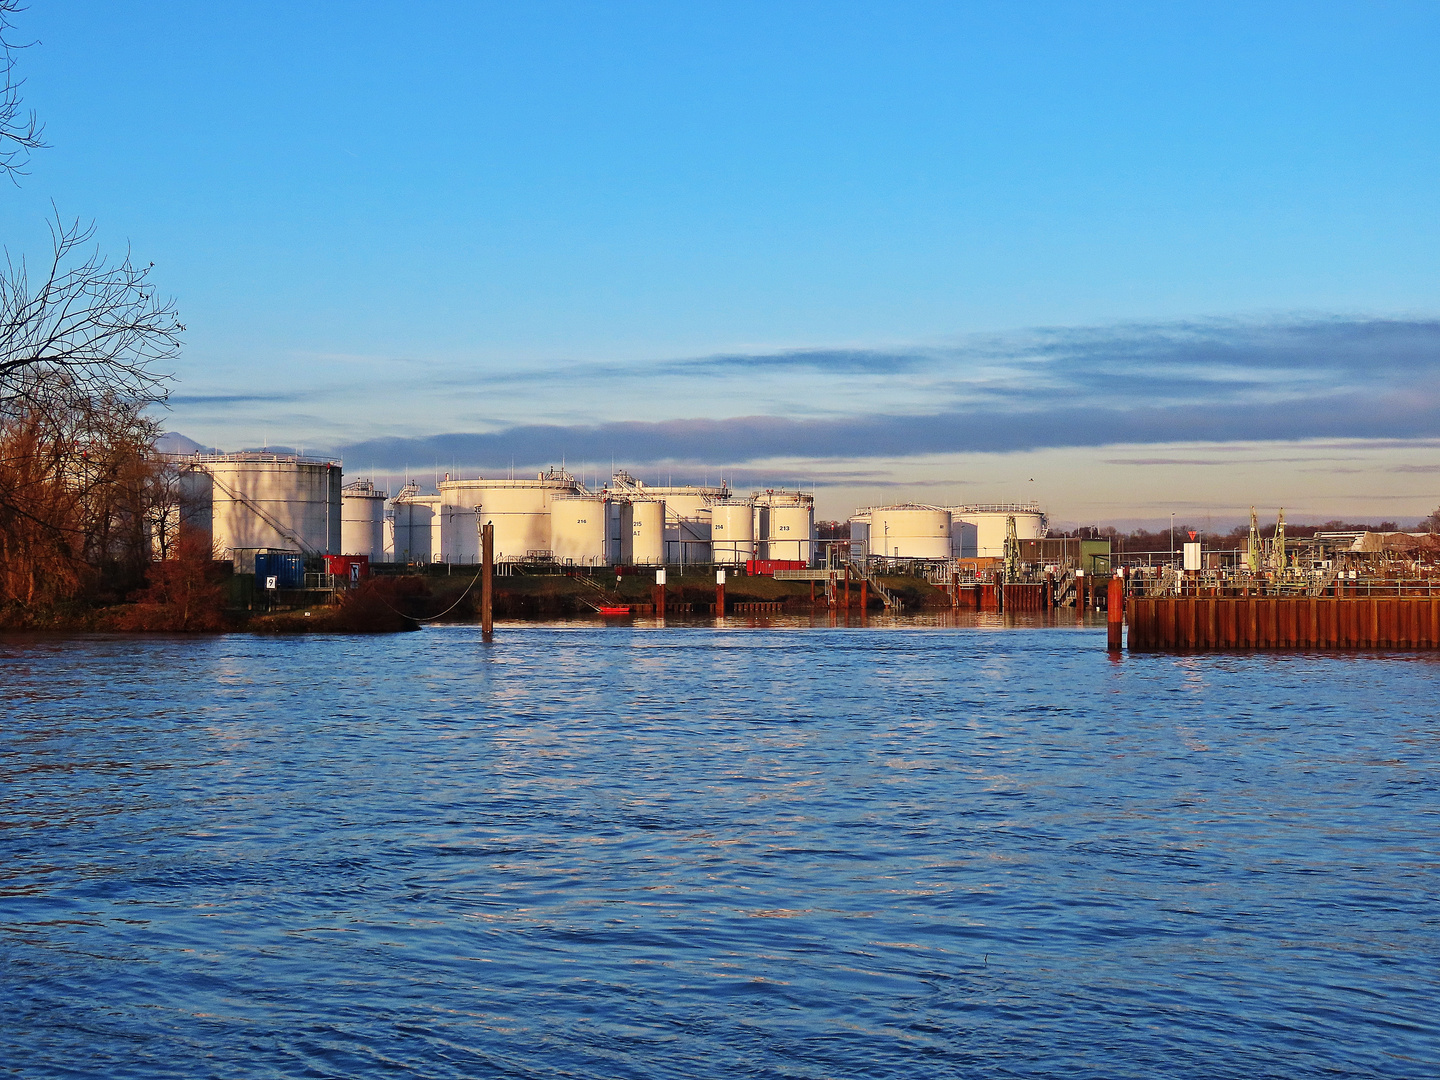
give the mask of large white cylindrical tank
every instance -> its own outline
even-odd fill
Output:
[[[872,554],[894,559],[944,560],[950,558],[951,515],[948,510],[930,506],[904,504],[895,506],[873,508],[870,512],[870,549]]]
[[[709,504],[716,499],[727,497],[729,493],[725,486],[687,485],[649,486],[624,471],[618,471],[613,476],[607,490],[616,500],[612,505],[611,519],[612,555],[617,561],[621,559],[622,535],[619,522],[620,510],[624,500],[634,498],[662,500],[665,504],[665,563],[672,565],[700,564],[710,562],[711,517]]]
[[[606,536],[607,501],[600,495],[555,495],[550,502],[550,518],[551,530],[550,549],[556,561],[566,565],[589,566],[605,565],[607,561]]]
[[[753,500],[730,498],[711,502],[711,541],[713,562],[718,565],[741,565],[755,557],[755,509]]]
[[[385,506],[389,493],[375,488],[373,482],[366,480],[345,485],[342,490],[342,511],[341,554],[364,555],[374,562],[383,561],[385,554]]]
[[[815,534],[813,504],[805,506],[773,506],[768,509],[768,525],[761,557],[772,560],[797,560],[809,564],[813,554]]]
[[[480,532],[482,508],[479,504],[449,502],[442,493],[438,513],[440,547],[437,561],[466,564],[478,563],[480,555]]]
[[[453,549],[446,553],[453,561],[474,563],[479,559],[479,528],[486,524],[494,525],[494,557],[497,562],[516,562],[552,558],[550,504],[553,497],[578,493],[580,487],[572,478],[561,476],[541,476],[534,480],[495,479],[445,480],[439,485],[442,499],[452,520]]]
[[[407,488],[392,502],[392,524],[393,534],[391,558],[400,563],[428,563],[441,560],[441,535],[440,495],[420,495],[417,489]]]
[[[340,554],[342,527],[341,467],[337,462],[266,453],[239,453],[220,455],[195,455],[185,461],[181,494],[186,522],[210,530],[215,550],[227,556],[236,549],[262,548],[298,551],[310,554]]]
[[[815,535],[813,497],[802,492],[764,491],[756,496],[756,533],[758,558],[775,561],[802,561],[808,565],[813,554]]]
[[[871,517],[867,511],[849,518],[849,535],[852,554],[857,558],[872,553],[869,545]]]
[[[978,531],[976,525],[952,513],[952,531],[951,544],[952,558],[975,558],[978,550]]]
[[[950,508],[953,520],[971,527],[965,530],[955,529],[962,536],[957,555],[961,557],[1003,558],[1008,518],[1014,516],[1017,540],[1044,538],[1048,531],[1047,516],[1034,504],[974,504]],[[973,528],[973,551],[970,532]]]
[[[665,553],[665,503],[660,500],[629,500],[621,507],[621,520],[622,562],[628,565],[663,565]]]
[[[645,489],[647,495],[665,501],[665,563],[674,565],[701,564],[710,562],[711,517],[710,500],[725,494],[725,489],[717,487],[691,486],[666,486]]]
[[[712,557],[711,538],[711,512],[709,504],[684,514],[672,513],[667,499],[666,546],[666,563],[682,565],[710,563]]]

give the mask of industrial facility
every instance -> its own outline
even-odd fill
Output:
[[[430,492],[409,481],[393,496],[367,479],[343,484],[339,462],[291,455],[250,453],[178,455],[182,521],[210,533],[218,556],[251,560],[256,550],[363,557],[371,562],[477,564],[482,529],[493,525],[495,562],[502,564],[554,564],[577,567],[710,565],[741,566],[757,558],[809,564],[817,553],[813,495],[804,492],[769,489],[742,496],[726,486],[651,486],[620,470],[599,490],[591,490],[565,470],[553,468],[532,478],[451,477],[448,473]]]
[[[633,566],[741,565],[758,558],[810,561],[815,551],[814,496],[804,492],[769,490],[742,497],[725,486],[650,486],[621,470],[602,488],[592,491],[563,469],[552,469],[531,479],[444,478],[432,495],[413,483],[405,486],[391,502],[385,560],[413,563],[474,564],[479,558],[481,529],[493,524],[496,563],[553,563],[565,566],[589,567],[619,564]]]
[[[850,539],[870,557],[889,560],[939,562],[955,559],[1000,559],[1006,555],[1006,539],[1012,529],[1014,540],[1043,539],[1049,530],[1047,517],[1034,502],[1009,504],[980,504],[945,507],[921,504],[900,504],[862,509],[850,518]]]
[[[342,476],[338,461],[267,453],[193,454],[180,459],[179,492],[181,522],[210,533],[216,551],[227,557],[236,551],[264,549],[295,551],[313,555],[339,553],[343,545]]]
[[[430,491],[410,480],[394,496],[367,478],[343,484],[339,462],[269,452],[181,456],[182,521],[210,532],[217,555],[250,566],[261,552],[404,565],[476,565],[481,559],[483,530],[491,527],[495,564],[568,568],[712,566],[780,576],[806,575],[812,568],[849,566],[865,578],[901,566],[939,581],[990,579],[1005,563],[1007,581],[1020,569],[1022,546],[1047,536],[1047,518],[1035,503],[942,506],[908,503],[859,509],[849,520],[848,537],[817,538],[813,494],[797,490],[763,489],[743,493],[721,485],[651,485],[620,469],[595,490],[561,467],[523,478],[443,476]]]
[[[179,497],[172,510],[180,523],[209,532],[216,555],[233,562],[237,576],[274,597],[281,589],[335,591],[367,577],[373,564],[390,564],[392,572],[480,564],[487,537],[499,573],[562,573],[587,580],[602,568],[620,577],[641,567],[655,570],[655,611],[665,611],[666,571],[697,566],[715,570],[716,612],[727,611],[724,590],[728,572],[809,584],[810,602],[850,610],[854,584],[862,611],[872,597],[892,611],[902,605],[895,580],[923,578],[954,607],[1011,612],[1070,606],[1082,611],[1128,596],[1143,607],[1138,649],[1298,640],[1328,643],[1428,641],[1433,629],[1380,628],[1375,608],[1369,630],[1325,628],[1310,608],[1303,631],[1219,622],[1239,617],[1225,604],[1264,597],[1265,601],[1434,596],[1440,540],[1428,534],[1320,533],[1304,540],[1287,539],[1283,509],[1270,538],[1263,537],[1253,508],[1247,546],[1204,551],[1194,532],[1182,551],[1115,552],[1103,535],[1048,537],[1048,518],[1036,502],[942,505],[907,503],[862,508],[818,537],[812,493],[769,488],[743,493],[721,486],[650,485],[621,470],[594,490],[560,467],[525,478],[437,477],[433,492],[409,481],[393,496],[367,478],[344,483],[339,461],[269,452],[174,455]],[[1175,602],[1219,604],[1203,635],[1193,612]],[[603,587],[589,581],[602,597],[585,599],[599,612],[632,610],[630,605],[605,608]]]

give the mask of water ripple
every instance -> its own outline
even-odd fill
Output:
[[[488,649],[471,627],[441,627],[395,638],[41,638],[1,640],[0,1073],[35,1077],[660,1077],[1413,1077],[1439,1074],[1440,737],[1433,722],[1434,657],[1391,654],[1107,658],[1094,629],[976,625],[803,629],[779,621],[768,627],[507,626]]]

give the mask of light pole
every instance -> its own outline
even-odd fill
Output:
[[[1175,554],[1175,542],[1174,538],[1175,518],[1174,512],[1171,512],[1171,518],[1170,537],[1171,545],[1170,552],[1173,564]]]

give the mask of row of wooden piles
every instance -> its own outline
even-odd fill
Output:
[[[959,580],[957,575],[950,583],[950,593],[953,609],[1004,612],[1039,611],[1054,608],[1055,584],[1050,580],[1006,583],[987,581],[968,582]],[[1087,589],[1087,579],[1081,578],[1078,583],[1075,607],[1079,613],[1097,606],[1098,597],[1095,592]]]
[[[1222,649],[1350,649],[1355,648],[1440,649],[1440,597],[1323,597],[1172,597],[1162,598],[1128,597],[1124,602],[1124,618],[1128,626],[1127,645],[1131,652]],[[1110,648],[1118,648],[1118,612],[1111,611]]]

